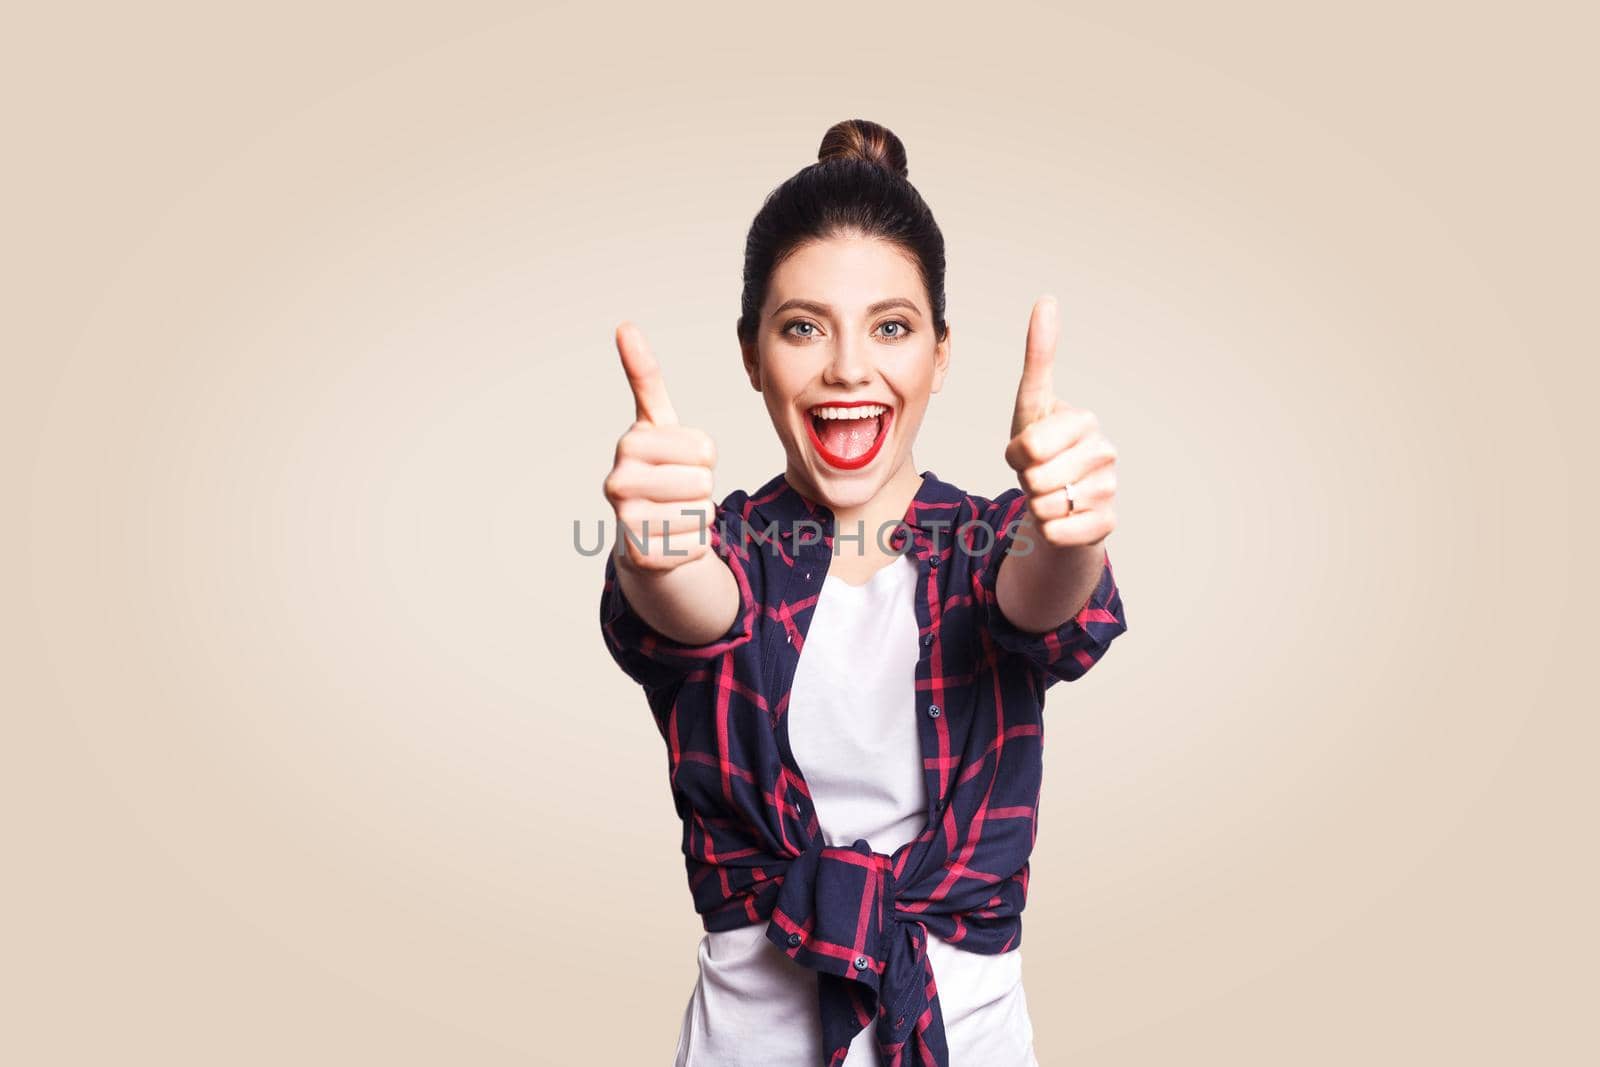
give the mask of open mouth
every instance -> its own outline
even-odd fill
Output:
[[[830,466],[848,470],[863,467],[872,461],[886,439],[893,416],[893,407],[875,402],[858,401],[815,405],[809,410],[806,422],[809,437],[816,451]]]

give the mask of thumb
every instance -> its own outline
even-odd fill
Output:
[[[639,329],[630,322],[625,321],[616,328],[616,342],[624,370],[636,403],[636,416],[638,420],[656,425],[677,425],[677,418],[668,396],[658,363]]]
[[[1059,308],[1054,296],[1045,295],[1035,303],[1030,319],[1026,340],[1024,367],[1018,388],[1012,423],[1013,438],[1032,422],[1048,414],[1054,401],[1053,371],[1059,327]]]

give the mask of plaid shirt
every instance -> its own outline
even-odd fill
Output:
[[[834,550],[833,511],[797,492],[780,473],[753,494],[734,490],[718,507],[708,536],[736,577],[741,605],[731,629],[710,643],[691,647],[668,639],[645,624],[624,598],[609,552],[599,618],[612,659],[642,688],[667,747],[671,791],[684,827],[683,846],[691,895],[707,932],[766,922],[766,937],[796,963],[818,972],[825,1067],[841,1064],[854,1037],[876,1018],[876,1044],[887,1067],[948,1064],[948,1046],[926,939],[930,933],[975,952],[995,955],[1019,946],[1042,774],[1042,707],[1048,686],[1084,675],[1127,625],[1109,559],[1085,607],[1054,631],[1035,634],[1016,629],[999,611],[994,583],[1027,503],[1020,487],[992,499],[972,496],[928,471],[900,526],[883,531],[888,548],[912,551],[920,567],[915,608],[921,644],[914,689],[927,796],[927,827],[889,856],[859,838],[849,847],[825,847],[806,783],[790,749],[786,711],[800,653]],[[840,533],[840,551],[861,551],[865,541],[848,525]]]

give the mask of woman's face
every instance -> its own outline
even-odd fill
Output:
[[[891,242],[851,234],[805,244],[775,268],[761,313],[755,347],[744,346],[744,362],[753,387],[761,392],[788,458],[788,472],[798,488],[837,510],[865,505],[907,462],[931,394],[940,390],[949,361],[949,333],[942,343],[935,338],[927,292],[913,261]]]

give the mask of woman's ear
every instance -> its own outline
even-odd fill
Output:
[[[947,321],[945,337],[937,344],[934,355],[934,370],[931,388],[931,392],[935,393],[939,392],[948,369],[951,352],[951,336],[952,328]]]
[[[753,388],[756,392],[761,392],[759,359],[758,346],[753,343],[746,343],[741,340],[740,344],[742,361]]]

